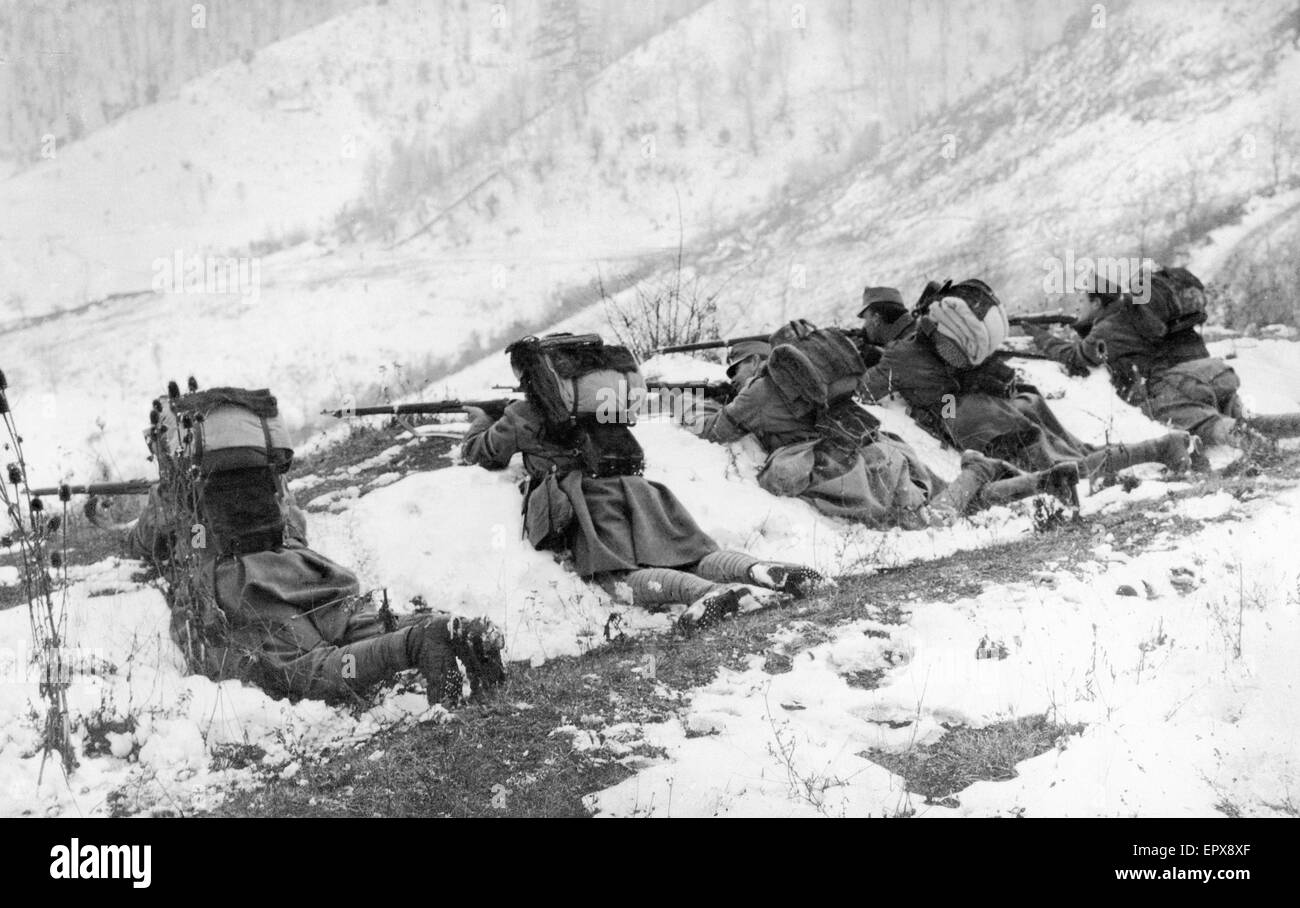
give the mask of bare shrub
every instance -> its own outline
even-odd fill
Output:
[[[717,304],[718,291],[704,288],[697,273],[684,278],[680,254],[676,268],[645,280],[617,295],[609,295],[602,280],[598,281],[598,289],[610,328],[617,340],[642,360],[663,346],[694,343],[715,338],[719,335]]]

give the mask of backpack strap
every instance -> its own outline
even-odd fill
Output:
[[[272,438],[267,418],[259,413],[258,418],[263,432],[264,444],[268,465],[274,464],[274,458]]]

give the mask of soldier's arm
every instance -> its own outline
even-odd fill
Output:
[[[763,378],[745,386],[733,401],[719,408],[710,408],[694,420],[693,429],[703,439],[717,443],[724,444],[738,440],[753,431],[748,427],[753,423],[758,409],[763,406]]]
[[[1085,338],[1068,339],[1057,336],[1042,328],[1030,325],[1024,328],[1031,335],[1037,348],[1051,358],[1066,365],[1070,370],[1086,376],[1090,369],[1104,364],[1104,326],[1096,328]]]
[[[466,463],[482,466],[488,469],[502,469],[509,465],[511,458],[524,447],[523,436],[530,434],[523,403],[510,405],[498,420],[480,410],[475,416],[463,441],[461,457]]]
[[[721,444],[732,442],[748,434],[748,430],[734,420],[732,415],[727,412],[728,407],[723,407],[710,412],[701,413],[696,416],[693,426],[695,432],[702,438],[709,441]]]
[[[145,560],[166,557],[166,548],[168,541],[159,489],[156,483],[151,489],[136,521],[126,530],[124,542],[128,557]]]

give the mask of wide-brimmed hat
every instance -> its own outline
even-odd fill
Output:
[[[906,310],[900,293],[896,288],[881,286],[879,287],[866,287],[863,292],[862,305],[858,313],[859,318],[863,317],[869,310]]]
[[[738,365],[743,362],[755,357],[765,360],[770,356],[772,348],[769,343],[759,340],[752,341],[742,341],[730,347],[727,356],[727,377],[732,377]]]

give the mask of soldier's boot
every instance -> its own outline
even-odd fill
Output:
[[[1273,438],[1287,438],[1300,436],[1300,413],[1290,413],[1286,414],[1261,414],[1250,417],[1245,423],[1250,428],[1263,435]]]
[[[1188,432],[1176,430],[1159,438],[1132,444],[1113,444],[1089,455],[1080,462],[1081,471],[1091,478],[1101,474],[1111,474],[1141,463],[1162,463],[1173,473],[1184,473],[1192,467],[1192,436]]]
[[[1079,480],[1079,469],[1076,462],[1060,463],[1047,470],[993,481],[986,484],[979,490],[978,501],[981,506],[988,507],[1023,499],[1041,493],[1051,494],[1068,507],[1079,507],[1077,488]]]
[[[452,641],[452,623],[458,619],[449,614],[440,613],[420,624],[413,626],[407,632],[407,657],[410,664],[418,668],[426,680],[428,703],[454,707],[462,701],[464,679],[458,664]]]
[[[931,524],[938,526],[950,526],[969,511],[984,487],[997,479],[1018,474],[1018,470],[1004,461],[993,459],[973,450],[966,450],[961,457],[962,471],[930,504]]]
[[[495,689],[504,682],[506,675],[501,654],[504,647],[504,636],[489,619],[453,617],[448,627],[452,651],[463,667],[470,683],[472,697]]]
[[[695,573],[706,579],[723,583],[740,583],[757,585],[797,599],[807,597],[823,580],[823,575],[809,567],[787,563],[762,561],[745,553],[733,551],[718,551],[705,556],[695,568]]]
[[[693,602],[679,617],[676,624],[677,630],[684,634],[689,634],[716,624],[740,611],[742,603],[748,594],[743,586],[736,584],[716,588]]]

